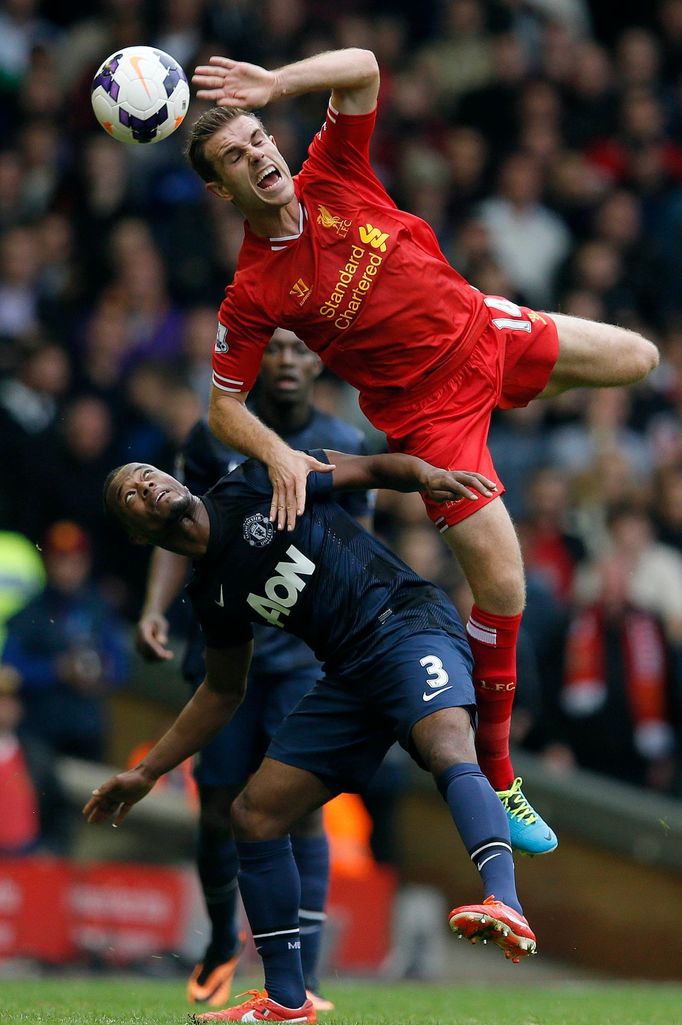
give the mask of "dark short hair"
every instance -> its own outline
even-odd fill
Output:
[[[103,504],[105,513],[120,521],[120,517],[116,508],[109,502],[109,494],[112,483],[119,472],[125,464],[121,464],[110,471],[107,475],[103,483],[102,494]]]
[[[237,107],[213,107],[201,115],[192,125],[189,142],[186,150],[186,154],[193,168],[205,182],[212,182],[216,180],[216,170],[211,162],[205,156],[205,145],[216,132],[225,125],[239,117],[244,116],[251,118],[264,129],[263,121],[252,111]]]

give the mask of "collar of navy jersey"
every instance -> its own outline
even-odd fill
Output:
[[[305,221],[308,215],[303,202],[299,199],[299,227],[298,232],[292,235],[277,237],[271,237],[267,240],[269,241],[273,252],[279,251],[286,248],[288,244],[299,239],[303,232]]]

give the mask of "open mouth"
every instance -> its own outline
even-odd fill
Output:
[[[259,174],[256,180],[256,185],[259,190],[266,191],[272,188],[281,180],[282,176],[275,166],[271,164],[265,167]]]
[[[155,500],[155,504],[158,504],[164,496],[168,494],[168,490],[161,490],[157,495],[156,499]]]

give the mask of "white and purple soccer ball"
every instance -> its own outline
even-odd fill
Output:
[[[189,104],[189,88],[186,75],[179,63],[166,53],[153,47],[140,45],[123,48],[115,52],[102,64],[94,78],[91,89],[91,100],[95,116],[102,127],[116,140],[136,144],[155,143],[166,138],[179,127],[185,117]]]

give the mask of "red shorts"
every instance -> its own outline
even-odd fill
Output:
[[[490,420],[494,408],[508,409],[525,406],[545,388],[558,357],[559,342],[556,325],[549,316],[501,300],[500,309],[493,306],[493,297],[486,297],[491,320],[467,360],[454,374],[452,378],[415,402],[403,404],[384,411],[379,426],[386,432],[390,451],[416,455],[439,467],[480,472],[498,483],[498,491],[492,499],[480,496],[476,504],[467,500],[439,503],[423,498],[429,517],[441,531],[471,515],[505,490],[497,475],[487,445]]]

